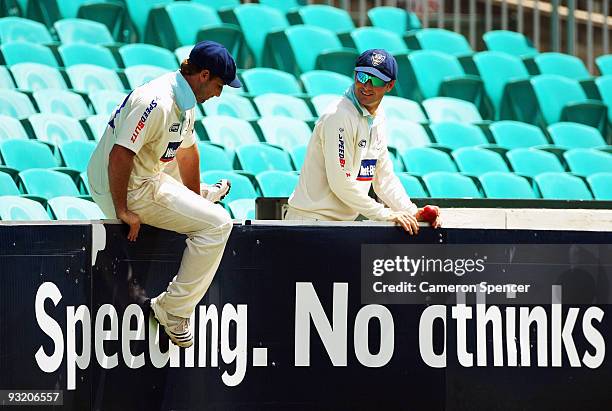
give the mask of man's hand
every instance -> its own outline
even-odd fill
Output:
[[[417,220],[420,221],[429,222],[433,228],[439,228],[441,225],[440,213],[440,209],[436,206],[427,205],[417,211],[416,216]]]
[[[119,219],[120,219],[125,223],[129,225],[130,229],[127,237],[129,241],[134,241],[137,239],[141,223],[140,217],[135,213],[128,210],[122,212],[117,215]]]
[[[388,219],[388,221],[392,221],[399,225],[407,232],[412,235],[418,234],[419,228],[417,218],[411,214],[407,212],[393,212]]]

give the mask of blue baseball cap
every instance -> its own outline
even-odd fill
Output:
[[[194,46],[189,55],[189,61],[202,69],[208,69],[212,74],[221,78],[226,85],[235,88],[241,88],[242,84],[236,75],[236,64],[232,56],[224,46],[214,41],[201,41]]]
[[[357,58],[354,71],[363,72],[376,76],[386,82],[396,79],[398,69],[397,67],[397,63],[394,57],[384,49],[371,49],[365,51]]]

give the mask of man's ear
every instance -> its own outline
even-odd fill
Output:
[[[387,85],[386,93],[387,92],[388,92],[392,90],[395,84],[396,80],[391,80]]]
[[[204,81],[209,81],[211,77],[210,72],[208,69],[203,69],[200,73],[201,79]]]

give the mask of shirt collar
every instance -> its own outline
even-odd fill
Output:
[[[197,101],[195,96],[189,84],[178,69],[175,74],[175,81],[172,82],[172,88],[175,96],[175,100],[177,105],[182,112],[184,112],[194,107]]]

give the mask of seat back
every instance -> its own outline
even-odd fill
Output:
[[[46,65],[34,63],[20,63],[12,66],[10,69],[15,79],[17,85],[20,89],[30,91],[36,91],[42,89],[67,89],[67,86],[58,69]]]
[[[367,50],[372,49],[384,49],[391,54],[404,53],[408,53],[408,48],[402,38],[396,33],[377,27],[362,27],[351,31],[351,37],[359,53],[362,53]]]
[[[258,124],[261,129],[266,142],[279,146],[289,152],[293,150],[297,147],[307,145],[311,136],[311,131],[306,123],[298,119],[282,116],[269,116],[258,119]]]
[[[110,50],[105,47],[96,44],[84,43],[70,43],[59,46],[58,50],[66,67],[73,66],[79,64],[89,64],[103,67],[114,70],[118,69],[118,65]]]
[[[332,94],[343,95],[345,92],[354,82],[352,78],[345,75],[329,71],[321,70],[315,70],[302,74],[300,77],[306,91],[311,96],[316,96],[322,94]]]
[[[57,167],[58,163],[50,149],[46,144],[33,140],[22,140],[14,139],[0,142],[0,153],[6,165],[19,171],[35,168],[48,168]]]
[[[452,155],[460,171],[471,175],[480,176],[486,173],[495,171],[498,172],[510,172],[509,168],[500,154],[486,149],[471,147],[465,147],[453,151]]]
[[[466,123],[472,123],[481,122],[482,118],[478,110],[474,104],[464,100],[448,97],[433,97],[423,101],[422,103],[429,118],[432,122],[449,122],[447,121]]]
[[[564,200],[591,200],[593,197],[584,181],[578,177],[565,173],[546,172],[538,175],[534,179],[543,198],[547,199]]]
[[[271,32],[286,29],[289,24],[285,16],[281,11],[263,4],[244,4],[234,8],[234,13],[244,35],[245,41],[254,56],[255,62],[255,66],[261,66],[265,41],[267,34]]]
[[[71,117],[59,114],[53,114],[42,113],[32,115],[29,119],[37,139],[41,141],[57,145],[63,142],[79,140],[84,141],[88,140],[86,133],[79,121]]]
[[[414,101],[400,97],[389,95],[385,95],[381,102],[381,106],[383,107],[385,114],[388,119],[396,118],[397,119],[408,120],[416,122],[427,122],[428,120],[420,105]]]
[[[6,221],[47,221],[51,219],[41,204],[35,201],[26,198],[15,196],[0,196],[0,219]]]
[[[536,126],[518,121],[504,120],[504,121],[494,122],[489,128],[493,136],[496,143],[500,146],[508,149],[523,148],[527,148],[540,145],[544,145],[548,143],[542,129]]]
[[[487,140],[480,128],[474,125],[454,122],[443,122],[439,123],[431,124],[431,129],[436,141],[442,145],[454,149],[465,147],[471,147],[483,144],[487,144]]]
[[[84,118],[92,114],[84,100],[79,94],[66,90],[60,90],[44,89],[33,92],[33,96],[39,108],[41,114],[58,114],[78,119]]]
[[[419,86],[424,98],[428,98],[437,96],[442,82],[448,78],[464,76],[465,72],[456,58],[452,56],[438,51],[426,50],[418,50],[413,52],[409,56],[409,60]]]
[[[484,42],[488,50],[506,53],[518,57],[530,57],[538,54],[538,50],[533,46],[527,37],[520,33],[504,30],[496,30],[494,31],[490,31],[484,34],[483,37]]]
[[[243,170],[256,175],[264,171],[270,170],[289,171],[294,171],[289,154],[282,149],[261,143],[244,145],[236,148],[236,156]]]
[[[62,43],[65,44],[79,42],[83,42],[93,44],[110,44],[114,43],[113,38],[106,25],[95,21],[77,18],[67,18],[55,22],[54,27]]]
[[[587,79],[591,77],[591,75],[581,59],[575,56],[554,52],[549,52],[536,55],[534,60],[541,74],[554,74],[577,80]]]
[[[601,172],[599,173],[595,173],[588,176],[587,180],[596,200],[603,200],[608,201],[612,200],[612,172]]]
[[[456,172],[457,168],[454,162],[449,155],[442,151],[427,147],[412,147],[404,151],[401,156],[407,171],[412,173],[421,175],[432,172],[441,171]]]
[[[300,8],[298,12],[303,23],[310,26],[315,26],[325,28],[333,31],[337,33],[344,33],[349,32],[356,28],[350,15],[346,10],[323,4],[311,4]]]
[[[307,72],[315,69],[317,58],[321,52],[341,49],[342,45],[336,34],[329,29],[315,26],[302,25],[290,26],[284,31],[292,50],[298,67],[301,72]]]
[[[23,119],[37,112],[36,111],[32,103],[26,94],[13,90],[4,90],[0,89],[0,114],[18,119]]]
[[[48,201],[49,205],[57,220],[99,220],[107,218],[97,204],[93,202],[84,199],[67,196],[54,197]]]
[[[581,148],[594,148],[607,145],[606,144],[599,130],[593,127],[579,123],[567,122],[561,122],[549,126],[547,129],[555,145],[559,146],[566,149]]]
[[[423,179],[432,197],[441,198],[483,198],[474,181],[470,178],[462,175],[458,173],[440,171],[426,174]]]
[[[256,96],[267,93],[275,93],[297,95],[303,93],[297,80],[292,74],[274,69],[261,67],[250,69],[242,73],[242,78],[244,79],[244,83],[250,94]]]
[[[223,93],[220,97],[206,100],[202,105],[207,116],[229,116],[249,121],[256,120],[259,116],[250,100],[245,97],[235,94]]]
[[[15,43],[2,44],[0,47],[3,56],[7,66],[11,66],[15,64],[24,63],[35,63],[42,64],[57,68],[59,65],[52,51],[47,47],[40,44],[24,42],[13,42]]]
[[[525,178],[509,172],[496,171],[492,171],[480,175],[479,179],[487,198],[510,199],[530,199],[537,198],[529,183]]]
[[[4,17],[0,19],[0,42],[3,44],[14,42],[28,42],[42,44],[48,44],[53,42],[53,39],[44,24],[31,20],[19,17]]]
[[[72,179],[66,174],[54,170],[38,169],[29,169],[19,173],[19,178],[27,193],[49,199],[60,196],[73,196],[75,197],[79,195],[78,189]]]
[[[562,110],[569,103],[584,102],[587,98],[585,92],[577,81],[563,76],[552,74],[544,74],[533,77],[530,81],[534,90],[543,116],[547,124],[551,124],[560,121]]]
[[[217,170],[232,170],[232,163],[225,150],[221,147],[210,143],[202,142],[198,142],[198,147],[200,155],[200,172],[203,172]]]
[[[427,132],[421,124],[411,121],[391,118],[387,122],[387,137],[388,145],[397,149],[397,152],[401,154],[411,147],[420,147],[430,145],[431,141]]]
[[[506,155],[514,171],[527,176],[532,177],[545,172],[563,172],[565,171],[562,165],[558,159],[554,154],[540,150],[525,148],[517,148],[509,151]]]
[[[29,137],[21,123],[17,118],[12,117],[4,115],[0,115],[0,141],[12,139],[18,139],[27,140]]]
[[[150,44],[140,43],[133,44],[128,44],[119,48],[119,53],[126,67],[141,65],[151,65],[160,67],[169,70],[175,70],[179,67],[176,58],[172,52],[164,48]]]
[[[293,96],[274,93],[268,93],[257,96],[253,100],[258,110],[262,117],[271,116],[283,116],[306,121],[312,119],[313,115],[305,101],[299,98]]]
[[[299,177],[295,173],[291,172],[274,170],[266,171],[257,174],[256,179],[264,197],[289,197],[293,192],[298,182]]]
[[[565,152],[563,155],[569,166],[570,171],[583,176],[588,176],[592,174],[603,172],[612,172],[612,154],[593,149],[583,148],[577,148]]]
[[[211,142],[223,146],[232,159],[236,148],[242,145],[258,143],[259,140],[251,125],[245,120],[227,116],[207,116],[202,119],[202,123],[206,131]]]
[[[96,143],[92,141],[80,141],[75,140],[71,141],[62,142],[59,147],[63,160],[67,167],[77,170],[81,172],[85,172],[92,154],[96,147]]]

